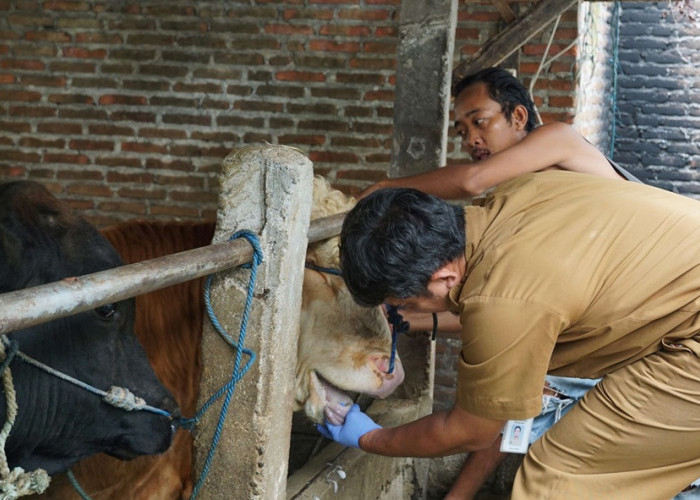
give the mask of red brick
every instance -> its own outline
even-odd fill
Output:
[[[179,139],[183,139],[187,137],[187,133],[183,130],[178,130],[166,129],[160,128],[143,128],[138,131],[138,136],[144,138],[160,138]]]
[[[155,183],[166,186],[187,186],[200,189],[204,187],[204,177],[195,177],[191,175],[182,175],[178,176],[170,175],[159,175],[154,178]]]
[[[80,154],[58,153],[45,153],[43,156],[43,161],[47,163],[62,163],[82,165],[88,164],[89,160],[85,155]]]
[[[394,91],[372,91],[365,93],[363,99],[366,101],[371,101],[380,100],[393,102],[394,98]]]
[[[89,170],[64,170],[58,170],[56,175],[58,179],[88,180],[100,181],[104,179],[104,175],[101,171]]]
[[[27,41],[38,42],[65,43],[70,42],[71,38],[69,34],[64,32],[54,31],[41,31],[31,32],[32,31],[25,33],[25,38]]]
[[[95,184],[74,184],[66,187],[66,193],[86,196],[91,197],[112,197],[112,192],[111,188],[102,184],[97,185]]]
[[[206,192],[200,191],[184,191],[170,190],[169,196],[170,195],[171,200],[178,201],[200,203],[215,202],[217,199],[217,193]]]
[[[357,42],[336,42],[328,40],[311,40],[309,43],[309,49],[316,51],[331,51],[340,52],[357,53],[360,49],[360,44]]]
[[[320,34],[326,36],[342,36],[363,37],[371,36],[370,26],[350,26],[344,25],[332,24],[328,25],[322,26],[320,30]]]
[[[155,121],[155,113],[143,112],[118,111],[110,114],[108,118],[114,121],[119,121],[123,120],[126,121],[147,122],[151,123]]]
[[[62,135],[75,135],[82,134],[82,125],[78,123],[54,122],[43,122],[38,124],[37,131],[43,133],[48,133]]]
[[[549,96],[548,100],[551,107],[565,108],[568,107],[570,108],[574,106],[574,96]]]
[[[376,42],[372,43],[368,42],[364,44],[364,52],[369,53],[378,53],[390,55],[393,57],[396,53],[397,47],[395,43],[391,43],[387,42],[386,43]]]
[[[121,147],[122,151],[145,153],[166,154],[167,150],[166,146],[161,146],[149,143],[122,142]]]
[[[6,73],[8,74],[0,74],[0,84],[6,84],[13,83],[17,80],[13,74]]]
[[[117,190],[118,196],[126,198],[151,199],[156,199],[161,200],[165,199],[167,194],[164,189],[148,189],[126,188],[122,188]]]
[[[189,171],[192,169],[192,165],[191,161],[179,160],[166,160],[150,158],[146,160],[146,168],[151,169],[177,170],[180,171]]]
[[[77,33],[75,36],[75,41],[79,43],[95,43],[115,45],[120,45],[123,43],[123,39],[119,34],[113,33],[87,32],[89,33]]]
[[[114,150],[115,143],[112,141],[81,140],[71,140],[69,143],[69,148],[77,150],[103,150],[110,151]]]
[[[109,135],[130,136],[134,136],[134,130],[129,127],[122,127],[109,124],[102,123],[100,124],[95,124],[89,125],[88,130],[89,134],[100,135]]]
[[[344,10],[339,10],[337,14],[339,19],[361,20],[368,21],[382,21],[390,19],[389,11],[379,9],[375,10],[363,9],[356,8],[358,9]]]
[[[389,26],[385,26],[383,27],[376,27],[374,33],[375,37],[398,37],[398,31],[395,27]]]
[[[23,75],[21,78],[22,85],[28,85],[46,87],[65,87],[66,83],[66,78],[62,76],[58,77],[41,76],[37,76]]]
[[[281,71],[276,73],[277,80],[284,81],[309,81],[322,82],[326,80],[325,74],[315,72],[293,71]]]
[[[1,61],[0,62],[0,68],[4,69],[23,70],[29,70],[42,71],[45,67],[44,63],[38,60],[12,59],[6,59]]]
[[[142,96],[120,95],[104,95],[99,98],[99,105],[144,105],[147,103],[147,99]]]
[[[90,7],[87,2],[54,1],[46,1],[42,3],[42,7],[47,10],[72,11],[88,11]]]
[[[109,171],[106,177],[107,182],[112,183],[127,183],[152,184],[155,178],[153,174],[142,172],[133,172],[129,173]]]
[[[313,35],[313,30],[310,26],[286,24],[274,24],[266,25],[264,28],[265,33],[280,35]]]
[[[41,99],[41,93],[32,91],[16,90],[0,90],[0,101],[37,101]]]
[[[108,52],[104,49],[97,49],[89,50],[84,48],[78,47],[65,47],[62,51],[64,57],[74,58],[89,59],[104,59]]]
[[[0,175],[4,178],[15,178],[13,177],[21,178],[26,176],[26,170],[24,167],[16,166],[12,166],[0,164]]]
[[[120,154],[120,155],[115,157],[109,156],[100,156],[95,159],[95,164],[99,165],[103,165],[115,167],[132,167],[136,168],[142,166],[142,161],[138,158],[130,157],[126,157]]]
[[[53,26],[53,21],[51,17],[45,16],[17,15],[11,15],[7,18],[10,26],[35,26],[39,27],[46,28]]]
[[[15,121],[7,122],[0,121],[0,130],[8,132],[17,133],[26,133],[31,132],[31,125],[28,123],[19,122]]]
[[[310,160],[314,162],[322,162],[345,163],[358,163],[358,157],[354,153],[346,152],[317,151],[316,152],[312,152],[308,155]]]
[[[321,145],[326,143],[325,136],[321,135],[282,135],[278,137],[279,144],[300,144],[317,145]]]
[[[30,136],[32,137],[24,137],[19,140],[19,146],[24,147],[29,147],[39,149],[44,148],[63,149],[65,145],[65,140],[61,139],[48,139],[41,137]]]
[[[90,105],[94,104],[92,97],[88,95],[78,94],[52,94],[48,96],[48,101],[53,103],[62,104],[88,104]]]
[[[282,18],[286,20],[298,19],[299,18],[317,20],[329,20],[333,18],[334,14],[333,10],[328,9],[324,10],[318,9],[306,9],[302,10],[296,9],[285,9],[282,13]]]

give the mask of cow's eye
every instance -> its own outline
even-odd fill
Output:
[[[94,309],[95,313],[102,319],[111,319],[115,317],[117,310],[116,304],[110,303],[111,304],[106,304],[98,307]]]

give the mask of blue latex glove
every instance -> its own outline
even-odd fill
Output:
[[[359,448],[359,439],[368,432],[375,429],[381,428],[381,426],[375,423],[371,418],[361,411],[358,405],[355,403],[347,414],[343,425],[334,425],[327,421],[322,425],[317,425],[317,429],[322,435],[339,443],[344,446],[349,447]]]

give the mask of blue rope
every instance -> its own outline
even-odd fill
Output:
[[[72,469],[68,469],[66,473],[69,480],[71,484],[78,494],[83,500],[92,500],[89,496],[82,488],[74,474],[73,475]]]
[[[389,369],[387,373],[391,374],[394,370],[396,353],[396,347],[398,334],[408,332],[410,328],[410,323],[404,320],[402,316],[398,311],[398,307],[389,305],[386,305],[389,323],[392,325],[392,346]]]
[[[342,274],[340,269],[324,267],[315,265],[310,263],[306,263],[305,266],[307,268],[321,272],[338,276],[341,276]]]
[[[214,328],[230,345],[236,349],[236,356],[231,379],[212,396],[208,400],[192,419],[181,419],[180,423],[185,428],[191,428],[196,424],[211,405],[225,393],[226,395],[221,409],[219,418],[210,449],[200,476],[193,489],[190,499],[195,500],[209,472],[210,466],[219,442],[225,420],[233,393],[237,384],[250,368],[256,357],[255,352],[243,347],[253,298],[257,271],[257,266],[263,261],[263,254],[257,236],[249,231],[237,231],[228,241],[242,237],[246,238],[253,247],[254,251],[245,304],[237,344],[220,324],[211,306],[210,293],[211,284],[213,276],[209,276],[206,281],[204,294],[206,310]],[[243,354],[249,356],[248,362],[240,369]]]

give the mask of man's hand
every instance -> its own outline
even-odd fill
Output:
[[[317,429],[322,435],[339,443],[347,447],[359,448],[359,439],[365,434],[375,429],[381,428],[381,426],[375,423],[372,419],[362,412],[357,404],[354,404],[345,417],[345,423],[341,425],[334,425],[327,421],[324,425],[317,425]]]

